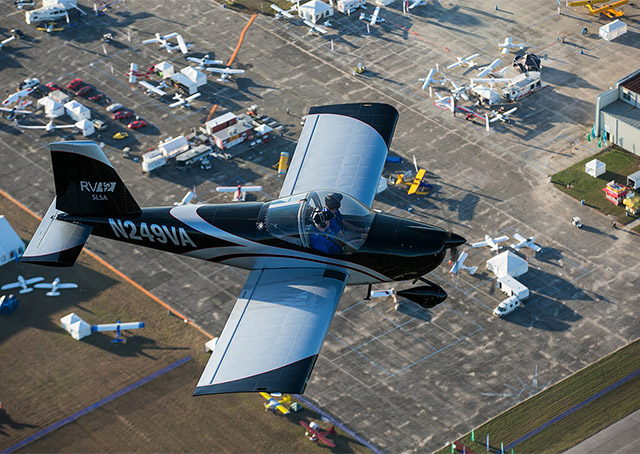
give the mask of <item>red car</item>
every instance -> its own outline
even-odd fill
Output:
[[[123,110],[121,111],[115,112],[112,116],[113,119],[122,119],[129,118],[133,116],[133,111]]]
[[[76,78],[67,84],[67,88],[70,89],[74,90],[81,86],[83,84],[83,80],[79,78]]]
[[[88,98],[91,101],[98,102],[105,98],[103,93],[99,93],[95,95]]]
[[[130,129],[138,129],[146,126],[149,124],[144,120],[137,120],[128,124],[127,127]]]
[[[52,91],[60,90],[60,87],[54,83],[52,82],[50,82],[45,85]]]

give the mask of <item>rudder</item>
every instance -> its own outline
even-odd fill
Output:
[[[96,216],[100,217],[115,216],[137,217],[141,214],[141,210],[102,150],[96,143],[89,141],[68,141],[49,144],[51,154],[57,201],[56,206],[57,210],[76,216]]]

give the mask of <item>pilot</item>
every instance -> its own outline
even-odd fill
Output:
[[[329,254],[334,254],[343,253],[342,249],[335,240],[330,237],[334,234],[330,226],[330,222],[334,219],[334,215],[329,211],[315,211],[312,217],[313,222],[317,232],[311,234],[309,238],[311,247],[321,252]]]
[[[341,201],[343,198],[342,194],[338,193],[329,193],[325,198],[325,211],[333,214],[333,218],[330,222],[330,228],[335,235],[339,235],[346,241],[362,238],[365,236],[361,235],[366,233],[366,229],[359,228],[348,221],[344,220],[342,213],[340,211]]]

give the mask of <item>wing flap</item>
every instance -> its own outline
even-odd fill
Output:
[[[194,395],[236,392],[253,392],[257,391],[291,393],[302,393],[320,350],[346,283],[347,275],[342,273],[325,273],[325,269],[279,269],[252,271],[217,342],[216,347],[198,383]]]

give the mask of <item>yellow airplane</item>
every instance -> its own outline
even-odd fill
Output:
[[[264,404],[265,410],[270,410],[275,413],[277,410],[286,415],[290,413],[290,410],[283,404],[291,404],[291,396],[287,394],[283,395],[281,400],[277,400],[278,395],[271,395],[264,392],[259,392],[260,395],[268,401]]]
[[[621,10],[614,9],[628,3],[628,0],[620,0],[613,3],[608,4],[601,7],[594,8],[592,5],[606,3],[610,0],[581,0],[579,1],[569,2],[568,6],[572,7],[581,6],[586,6],[589,10],[589,15],[596,15],[603,14],[610,18],[623,16],[624,14]]]
[[[409,186],[407,194],[410,195],[414,194],[419,195],[423,195],[428,194],[433,187],[425,181],[423,181],[426,174],[426,169],[421,168],[412,179],[409,175],[405,174],[397,174],[395,182],[392,183],[396,185],[403,184]],[[404,180],[406,176],[408,179]]]

